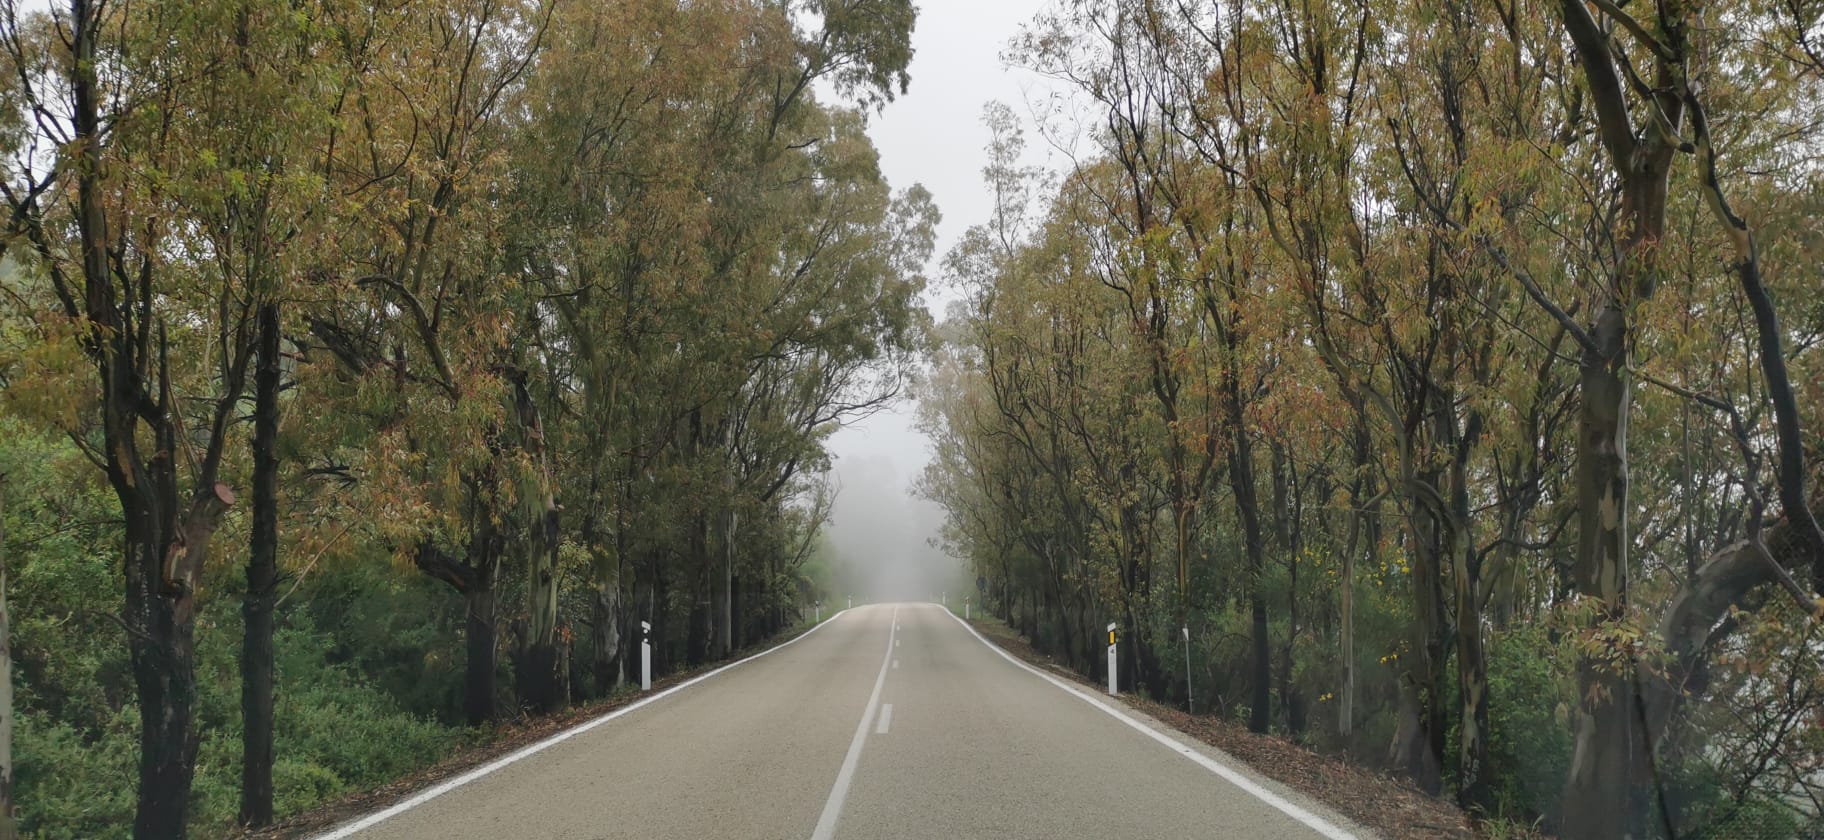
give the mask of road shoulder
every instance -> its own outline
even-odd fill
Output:
[[[1264,787],[1299,804],[1315,803],[1318,810],[1344,817],[1345,828],[1364,837],[1376,836],[1420,840],[1465,840],[1476,836],[1466,815],[1450,803],[1431,797],[1402,781],[1332,756],[1325,756],[1275,736],[1256,734],[1225,720],[1186,713],[1129,693],[1115,698],[1126,713],[1163,732],[1176,734],[1203,754],[1253,778]],[[975,618],[967,622],[982,637],[1023,662],[1108,700],[1103,687],[1059,665],[1037,651],[1023,638],[1000,620]]]

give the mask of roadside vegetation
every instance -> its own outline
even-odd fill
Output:
[[[419,770],[513,722],[607,696],[638,678],[640,622],[651,621],[655,677],[722,658],[806,621],[837,581],[819,533],[829,511],[827,436],[899,396],[924,345],[928,319],[917,303],[937,213],[922,188],[893,190],[881,177],[862,115],[905,90],[914,12],[909,2],[417,0],[214,0],[29,3],[0,1],[0,197],[0,496],[10,637],[12,753],[0,780],[0,836],[171,838],[257,825]]]
[[[1102,679],[1105,622],[1120,625],[1120,684],[1147,697],[1400,774],[1502,830],[1538,825],[1563,837],[1813,838],[1824,821],[1824,532],[1818,406],[1824,402],[1818,208],[1824,68],[1816,49],[1824,8],[1813,2],[1170,3],[1083,0],[1054,4],[1010,48],[1011,60],[1055,81],[1059,96],[1025,123],[1006,105],[987,109],[993,211],[946,258],[946,277],[959,300],[946,314],[923,411],[937,450],[921,491],[947,508],[946,548],[970,563],[981,603],[1066,667]],[[1070,156],[1061,173],[1031,168],[1023,151],[1034,131]]]

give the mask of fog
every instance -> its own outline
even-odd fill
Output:
[[[912,477],[901,473],[894,460],[881,454],[846,457],[839,468],[841,485],[828,538],[839,563],[846,568],[843,577],[855,590],[841,595],[852,595],[861,602],[936,600],[948,589],[958,588],[962,579],[959,565],[930,544],[929,538],[939,532],[944,514],[941,508],[927,501],[910,497],[906,489]],[[897,439],[923,440],[905,428],[903,415],[874,417],[875,433]]]
[[[1024,116],[1045,86],[1033,73],[1003,68],[999,57],[1007,41],[1046,4],[1043,0],[923,0],[919,5],[909,92],[869,119],[869,133],[880,152],[882,170],[896,190],[919,182],[932,192],[943,214],[936,251],[926,273],[931,282],[924,301],[936,318],[954,294],[943,285],[938,269],[943,255],[968,227],[988,218],[992,202],[980,185],[988,134],[980,121],[983,105],[992,100],[1004,101]],[[929,440],[912,426],[917,407],[909,400],[836,433],[829,446],[836,458],[833,481],[839,488],[828,533],[838,563],[851,569],[859,597],[874,601],[934,599],[968,584],[959,565],[932,546],[945,517],[941,507],[911,495],[911,486],[928,461]],[[1034,164],[1047,163],[1043,148],[1031,149]]]

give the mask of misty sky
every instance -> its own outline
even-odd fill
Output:
[[[1008,40],[1045,5],[1044,0],[921,0],[919,7],[909,92],[870,119],[869,132],[880,152],[883,173],[896,189],[920,182],[931,191],[943,215],[936,253],[926,273],[932,283],[925,302],[937,315],[948,298],[937,264],[966,228],[986,220],[992,204],[980,181],[988,135],[980,121],[983,105],[992,99],[1005,102],[1024,118],[1028,115],[1028,96],[1037,97],[1045,83],[1028,71],[1003,69],[1000,56]],[[829,536],[844,558],[876,567],[882,597],[921,599],[934,596],[932,589],[954,581],[953,563],[928,546],[944,519],[940,507],[910,495],[910,485],[928,460],[928,440],[913,428],[916,407],[908,402],[837,433],[831,443],[839,492]],[[1029,151],[1035,163],[1045,162],[1044,143],[1028,131]]]

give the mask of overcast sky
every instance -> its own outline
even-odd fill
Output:
[[[932,285],[925,301],[937,317],[945,298],[938,262],[965,230],[987,219],[992,204],[980,181],[988,136],[980,118],[985,102],[1002,100],[1024,118],[1030,113],[1026,102],[1043,90],[1043,81],[1028,72],[1003,68],[1000,56],[1007,43],[1045,4],[1045,0],[922,0],[919,5],[909,92],[870,118],[869,132],[880,153],[883,173],[896,190],[918,182],[931,191],[943,215],[935,254],[926,274]],[[831,441],[839,490],[830,535],[838,552],[882,570],[880,580],[900,598],[920,598],[932,593],[916,592],[947,562],[926,544],[943,521],[940,508],[910,495],[910,485],[928,460],[928,440],[912,428],[916,408],[908,402],[839,432]],[[1045,162],[1044,144],[1029,130],[1029,149],[1036,164]]]

